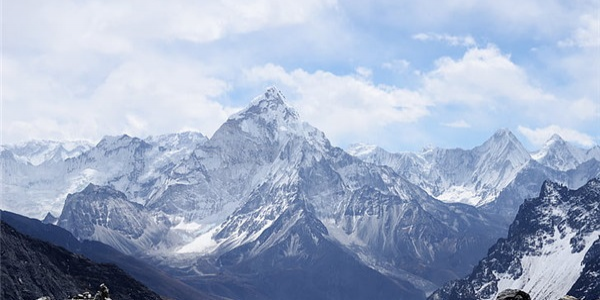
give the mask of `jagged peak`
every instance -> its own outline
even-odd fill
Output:
[[[549,197],[558,193],[562,190],[566,190],[568,188],[563,185],[559,183],[549,180],[545,180],[542,185],[540,194],[540,198],[545,198]]]
[[[555,133],[547,140],[546,145],[548,145],[553,144],[558,142],[561,143],[565,143],[565,141],[561,136],[556,133]]]
[[[267,101],[276,102],[282,104],[287,105],[286,98],[282,91],[277,88],[278,87],[272,86],[267,88],[264,94],[260,95],[256,97],[252,100],[250,106],[259,104],[262,101]]]
[[[269,87],[263,94],[256,97],[251,101],[248,107],[230,117],[229,120],[237,120],[258,117],[270,121],[274,121],[288,123],[295,123],[299,121],[299,115],[295,109],[290,105],[287,102],[286,98],[280,90],[275,87]]]
[[[97,185],[93,183],[89,183],[81,192],[75,194],[92,195],[101,194],[105,194],[110,195],[116,198],[121,198],[126,199],[126,195],[121,192],[117,190],[110,186],[104,185]]]
[[[541,163],[554,169],[564,171],[575,168],[579,164],[593,157],[594,154],[590,155],[586,151],[577,147],[566,141],[557,134],[553,134],[539,151],[533,153],[532,158]]]
[[[135,145],[150,146],[145,141],[137,137],[132,137],[126,134],[114,136],[104,136],[96,146],[96,148],[115,148],[113,149],[127,147],[131,145]]]
[[[83,193],[87,194],[92,193],[96,193],[107,188],[108,187],[104,187],[94,184],[95,183],[90,183],[80,192]]]
[[[108,135],[104,136],[98,143],[95,147],[101,147],[116,143],[118,142],[129,141],[132,139],[129,135],[125,134],[121,134],[123,135],[118,135],[114,136]]]
[[[507,128],[502,128],[498,130],[494,133],[494,135],[487,141],[508,141],[513,142],[520,143],[514,134]]]
[[[495,152],[509,150],[512,152],[518,153],[520,157],[529,159],[530,155],[529,153],[513,133],[509,129],[503,128],[496,131],[492,137],[491,137],[480,146],[475,148],[481,152],[487,152],[491,151]]]

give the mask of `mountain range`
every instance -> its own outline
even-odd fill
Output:
[[[481,145],[470,150],[456,149],[426,148],[420,153],[391,153],[373,145],[357,144],[348,147],[347,152],[365,161],[389,167],[413,183],[424,189],[431,195],[445,202],[457,202],[469,204],[478,207],[489,215],[498,216],[506,225],[510,224],[524,199],[536,196],[542,184],[546,179],[561,183],[570,187],[579,187],[600,174],[600,145],[586,150],[579,148],[565,141],[558,135],[553,135],[539,151],[528,152],[515,136],[508,129],[501,129]]]
[[[422,299],[448,281],[466,276],[496,241],[506,233],[524,199],[536,196],[545,180],[549,179],[571,187],[578,187],[600,174],[600,151],[598,147],[587,150],[577,148],[554,136],[540,152],[529,153],[509,130],[500,130],[480,146],[470,150],[432,148],[419,153],[391,154],[377,147],[355,146],[345,151],[332,145],[321,131],[304,122],[277,88],[269,88],[264,94],[254,99],[247,108],[233,115],[209,138],[197,133],[178,133],[142,139],[128,136],[106,137],[94,146],[81,146],[80,152],[64,156],[52,142],[44,151],[43,142],[3,147],[0,156],[2,169],[3,209],[51,222],[68,230],[78,239],[103,242],[126,254],[137,256],[198,290],[229,298],[260,299],[364,299],[371,295],[384,298]]]

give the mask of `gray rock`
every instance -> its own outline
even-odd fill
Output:
[[[566,295],[562,297],[558,300],[579,300],[578,298],[568,295]]]
[[[521,290],[515,289],[506,289],[498,294],[496,300],[531,300],[530,295],[525,292]]]

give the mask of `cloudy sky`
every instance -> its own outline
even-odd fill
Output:
[[[355,142],[375,143],[391,151],[413,151],[429,145],[469,148],[480,144],[499,128],[508,128],[530,149],[536,149],[555,132],[584,148],[600,143],[600,3],[596,0],[523,0],[485,1],[471,0],[424,1],[384,0],[314,0],[292,1],[263,0],[167,1],[76,0],[38,1],[2,1],[2,144],[38,139],[85,140],[96,142],[104,135],[130,134],[137,137],[193,130],[210,136],[228,116],[247,105],[251,99],[273,84],[282,90],[303,119],[325,132],[334,145],[344,147]]]

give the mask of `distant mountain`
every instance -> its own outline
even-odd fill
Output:
[[[28,164],[35,165],[39,165],[45,163],[60,162],[70,158],[78,156],[92,148],[93,145],[85,141],[62,142],[45,140],[35,140],[19,144],[3,146],[0,150],[9,150],[18,161]]]
[[[510,287],[523,290],[530,294],[533,299],[557,299],[566,294],[583,299],[598,299],[600,295],[598,281],[599,267],[600,221],[598,217],[600,213],[600,179],[593,179],[577,190],[570,190],[563,186],[552,182],[545,182],[538,197],[528,200],[523,204],[510,228],[507,238],[501,239],[489,250],[487,257],[480,262],[470,275],[463,279],[451,282],[428,298],[434,300],[449,299],[494,299],[497,293]]]
[[[87,290],[93,290],[103,283],[109,287],[113,299],[152,299],[161,300],[159,296],[115,266],[106,264],[98,264],[52,244],[31,238],[20,233],[6,223],[1,222],[1,233],[0,237],[2,253],[1,258],[2,266],[0,292],[2,299],[36,299],[47,296],[57,299],[65,299]]]
[[[171,224],[166,217],[152,216],[142,205],[128,201],[124,194],[106,186],[97,186],[90,183],[84,190],[78,193],[67,195],[63,210],[58,220],[57,225],[68,230],[81,240],[111,241],[111,246],[126,254],[134,254],[145,249],[150,249],[164,241]]]
[[[388,166],[438,199],[447,202],[459,202],[481,207],[486,213],[497,216],[505,223],[509,224],[513,219],[523,199],[534,197],[544,180],[553,180],[574,188],[579,187],[590,179],[600,175],[600,171],[597,167],[600,161],[600,152],[598,146],[587,150],[578,148],[566,142],[557,135],[552,136],[542,149],[532,154],[528,153],[522,145],[510,131],[502,128],[483,144],[470,150],[454,149],[428,148],[419,153],[390,153],[378,147],[361,144],[352,145],[348,150],[349,153],[365,161],[384,166]]]
[[[586,150],[574,146],[565,141],[559,136],[559,135],[555,134],[545,143],[542,149],[532,154],[532,158],[539,162],[541,164],[555,170],[564,171],[575,169],[584,162],[594,159],[600,161],[600,155],[599,146]]]
[[[522,145],[510,131],[504,129],[498,131],[482,145],[470,150],[431,148],[424,150],[421,154],[411,153],[401,153],[395,154],[389,153],[382,149],[376,148],[369,152],[361,151],[356,147],[351,147],[348,152],[368,162],[392,167],[398,173],[427,191],[433,196],[443,201],[450,202],[457,202],[480,206],[493,201],[530,159],[530,155]]]

